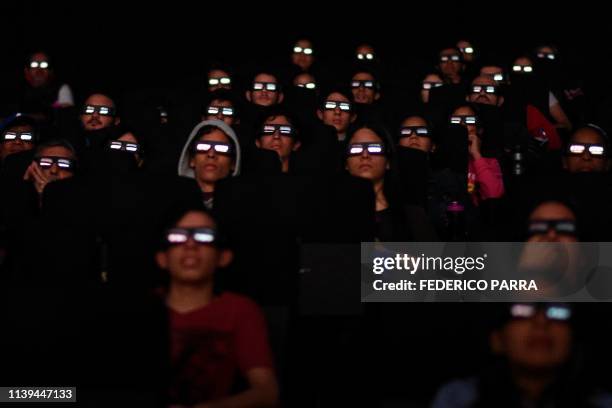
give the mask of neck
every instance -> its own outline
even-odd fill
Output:
[[[289,159],[284,159],[286,160],[282,160],[282,172],[284,173],[288,173],[289,169]]]
[[[214,192],[215,184],[213,183],[197,180],[200,187],[201,191],[205,193],[209,193]]]
[[[385,210],[389,206],[385,196],[384,193],[384,180],[380,180],[375,182],[374,183],[374,188],[376,203],[376,211],[380,211]]]
[[[175,311],[180,312],[186,312],[200,308],[210,303],[213,297],[213,286],[211,280],[197,285],[191,284],[171,283],[168,295],[166,300],[169,307]]]
[[[547,386],[548,386],[555,380],[555,374],[551,371],[538,372],[516,369],[513,372],[513,376],[514,380],[522,394],[531,400],[538,400],[542,395]]]

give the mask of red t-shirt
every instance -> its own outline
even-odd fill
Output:
[[[272,368],[272,356],[268,342],[265,318],[257,305],[246,297],[230,293],[223,293],[215,298],[207,305],[199,309],[181,314],[170,309],[172,374],[170,390],[171,403],[190,404],[213,400],[228,396],[239,374],[243,375],[251,369],[261,367]]]

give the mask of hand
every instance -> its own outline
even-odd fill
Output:
[[[55,179],[54,177],[48,176],[43,172],[37,162],[33,162],[27,169],[24,175],[24,180],[28,181],[32,181],[37,192],[41,194],[47,184]]]
[[[477,160],[481,158],[480,148],[481,146],[481,141],[479,137],[475,134],[470,133],[468,136],[469,149],[469,153],[474,160]]]

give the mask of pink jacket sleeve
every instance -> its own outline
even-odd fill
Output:
[[[497,198],[501,197],[504,193],[504,188],[502,174],[500,166],[497,160],[493,158],[480,158],[480,159],[472,161],[473,170],[476,176],[476,181],[479,186],[480,199]]]

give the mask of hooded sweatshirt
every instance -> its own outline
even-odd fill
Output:
[[[220,130],[230,138],[235,148],[235,163],[234,170],[231,175],[234,177],[240,175],[241,163],[241,151],[239,142],[236,134],[233,129],[222,121],[218,120],[208,120],[200,123],[193,128],[183,148],[179,159],[178,168],[178,175],[194,179],[196,178],[194,169],[189,166],[190,159],[189,150],[192,143],[202,128],[209,125],[217,128]],[[205,197],[204,202],[207,208],[212,208],[212,197]]]

